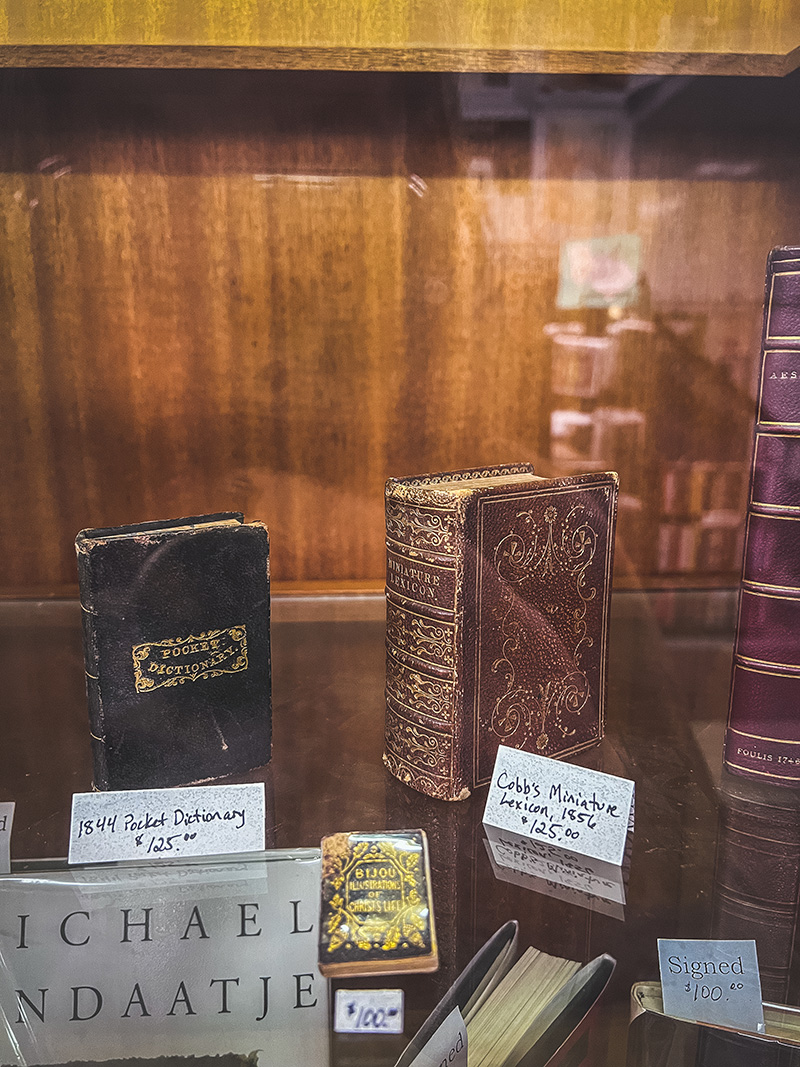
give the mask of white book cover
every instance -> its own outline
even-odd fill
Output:
[[[118,864],[66,869],[30,870],[0,877],[0,1065],[26,1065],[181,1056],[228,1056],[253,1064],[299,1063],[309,1067],[328,1064],[328,985],[317,969],[320,850],[307,849],[145,865]]]

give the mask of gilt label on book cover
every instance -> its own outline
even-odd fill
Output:
[[[478,506],[477,614],[480,639],[476,642],[475,723],[476,782],[488,782],[500,744],[548,756],[564,756],[601,739],[605,674],[608,600],[611,583],[610,539],[613,520],[612,485],[570,485],[539,488],[530,496],[494,495],[480,499]]]
[[[241,626],[204,631],[199,634],[134,645],[132,650],[136,691],[147,692],[162,686],[174,686],[189,681],[212,678],[227,673],[236,673],[248,668],[246,626]]]
[[[0,880],[0,1065],[44,1064],[178,1056],[194,1056],[193,1067],[203,1067],[201,1058],[216,1057],[215,1067],[298,1062],[310,1067],[328,1063],[327,986],[316,967],[320,864],[318,850],[252,855],[238,861],[177,863],[143,867],[132,865],[6,876]]]

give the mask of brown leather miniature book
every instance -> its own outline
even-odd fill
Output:
[[[387,603],[386,733],[384,761],[391,772],[411,787],[437,798],[457,801],[489,780],[499,744],[553,757],[564,758],[600,741],[603,735],[608,632],[618,480],[616,473],[596,473],[557,479],[538,478],[529,464],[389,480],[386,485]]]

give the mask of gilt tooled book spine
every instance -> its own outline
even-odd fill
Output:
[[[408,785],[439,799],[458,800],[489,780],[500,743],[549,756],[564,757],[599,742],[603,734],[608,625],[617,491],[617,475],[608,472],[553,480],[536,477],[529,466],[515,466],[388,481],[386,492],[387,577],[387,661],[385,762],[389,770]]]
[[[756,778],[768,777],[784,785],[800,783],[800,538],[800,248],[773,249],[768,258],[760,373],[742,575],[724,759],[731,772]]]
[[[244,522],[240,513],[226,513],[147,524],[81,531],[76,540],[83,623],[87,695],[94,762],[94,786],[101,790],[169,787],[203,781],[245,771],[269,762],[271,747],[269,582],[269,538],[264,524]]]
[[[386,609],[387,614],[386,725],[385,763],[393,774],[418,790],[443,799],[456,799],[468,795],[469,785],[464,766],[464,725],[455,710],[463,704],[463,499],[427,483],[418,485],[393,479],[386,486],[386,538],[387,554]]]

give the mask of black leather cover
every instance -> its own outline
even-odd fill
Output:
[[[271,741],[269,585],[269,541],[266,527],[260,523],[244,524],[240,513],[227,513],[132,526],[81,531],[76,540],[83,617],[87,691],[97,789],[157,788],[191,783],[242,772],[269,762]]]

